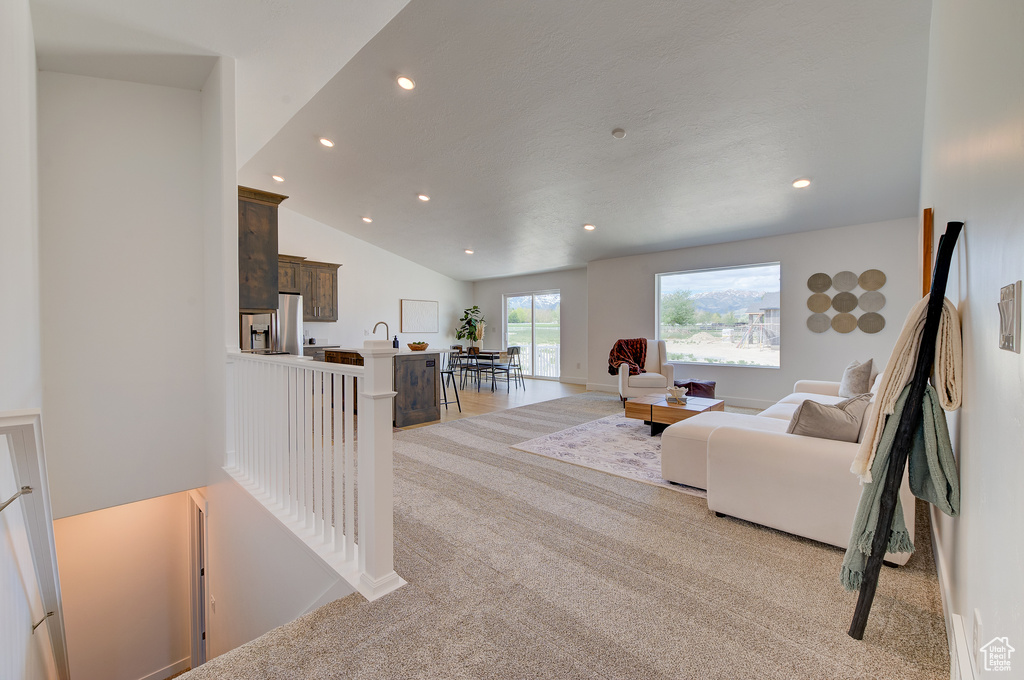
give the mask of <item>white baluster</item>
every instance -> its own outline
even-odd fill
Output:
[[[321,536],[323,528],[322,515],[323,497],[322,490],[323,468],[323,375],[322,371],[316,371],[314,375],[313,412],[313,447],[312,451],[313,471],[313,502],[312,506],[313,514],[313,527],[314,535]]]
[[[333,374],[331,378],[331,418],[332,422],[331,453],[331,484],[330,523],[331,528],[330,537],[333,553],[343,553],[343,516],[342,512],[343,494],[343,454],[344,436],[342,428],[343,417],[342,396],[343,375]]]
[[[351,560],[355,554],[355,492],[355,459],[354,436],[355,419],[354,415],[356,399],[355,379],[347,374],[344,378],[344,393],[345,397],[344,412],[344,480],[345,490],[344,494],[345,560]]]
[[[314,469],[313,452],[314,448],[313,437],[313,414],[315,374],[313,370],[307,370],[304,388],[304,398],[306,402],[304,430],[304,439],[305,443],[303,455],[303,494],[302,517],[304,524],[308,529],[313,527],[313,485]]]

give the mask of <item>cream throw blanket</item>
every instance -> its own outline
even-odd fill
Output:
[[[917,303],[910,311],[884,371],[879,389],[869,411],[866,430],[851,468],[864,484],[872,481],[871,467],[888,416],[894,413],[897,401],[904,388],[912,379],[925,323],[929,294]],[[956,308],[948,298],[944,298],[937,337],[933,381],[942,409],[950,411],[960,408],[962,392],[962,342],[959,316]]]

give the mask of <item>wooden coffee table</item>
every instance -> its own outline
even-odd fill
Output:
[[[666,396],[660,395],[653,395],[644,397],[630,398],[625,405],[625,416],[650,422],[652,436],[660,434],[667,426],[706,411],[724,411],[725,402],[721,400],[695,397],[688,397],[685,404],[677,404],[673,402],[668,402]]]

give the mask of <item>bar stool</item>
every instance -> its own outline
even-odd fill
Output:
[[[448,404],[452,402],[447,396],[447,382],[450,377],[456,401],[460,414],[461,412],[461,405],[458,393],[458,387],[454,376],[455,371],[459,364],[459,358],[461,351],[461,346],[452,346],[453,351],[446,354],[445,365],[440,372],[441,375],[443,398],[441,403],[448,409]]]

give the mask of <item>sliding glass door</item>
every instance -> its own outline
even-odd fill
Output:
[[[505,296],[505,346],[519,346],[524,375],[537,378],[559,379],[560,373],[560,291],[546,291]]]

